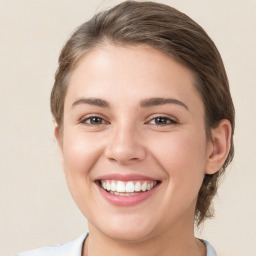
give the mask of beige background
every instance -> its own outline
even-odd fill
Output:
[[[49,109],[49,95],[60,49],[74,28],[86,20],[99,10],[119,1],[83,0],[0,0],[0,72],[1,76],[0,91],[0,235],[0,254],[9,256],[17,252],[49,244],[55,244],[68,241],[87,231],[86,221],[74,204],[67,190],[60,164],[58,149],[53,136],[53,124]],[[186,13],[203,26],[216,43],[222,55],[228,73],[237,114],[235,142],[236,150],[235,160],[230,168],[215,200],[216,218],[207,222],[199,236],[209,240],[217,250],[227,256],[255,255],[254,244],[255,244],[256,212],[255,200],[256,196],[255,182],[256,174],[255,166],[256,152],[256,88],[255,84],[256,64],[256,0],[193,0],[168,0],[163,2],[171,5]]]

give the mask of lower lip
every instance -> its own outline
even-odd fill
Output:
[[[100,192],[104,199],[113,205],[118,206],[133,206],[138,204],[148,199],[155,191],[159,185],[158,183],[155,187],[150,190],[133,195],[129,196],[121,196],[113,194],[110,193],[106,191],[99,185],[98,186]]]

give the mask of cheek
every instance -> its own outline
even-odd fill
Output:
[[[200,188],[202,180],[204,176],[205,167],[206,163],[206,143],[205,139],[195,133],[194,134],[186,132],[177,132],[170,135],[164,138],[164,136],[158,138],[158,143],[152,142],[155,157],[161,165],[161,166],[167,175],[170,183],[172,183],[171,189],[185,188],[198,190]]]
[[[92,197],[92,187],[94,183],[92,183],[92,179],[90,171],[99,157],[102,147],[97,143],[98,139],[93,136],[84,134],[70,129],[70,132],[66,128],[66,133],[63,137],[63,168],[65,173],[66,179],[67,184],[70,192],[74,200],[82,212],[85,214],[93,210],[92,204],[88,204],[87,199]]]
[[[100,147],[98,138],[89,134],[86,135],[80,132],[81,133],[74,131],[70,130],[72,131],[68,131],[64,134],[63,143],[63,160],[64,170],[67,176],[67,178],[72,179],[78,178],[82,176],[87,175],[90,169],[95,162],[99,156],[101,149],[101,145]]]

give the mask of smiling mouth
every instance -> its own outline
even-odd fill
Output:
[[[159,181],[130,181],[110,180],[100,180],[98,182],[101,188],[102,188],[107,192],[115,195],[124,196],[130,196],[145,192],[150,190],[160,183]]]

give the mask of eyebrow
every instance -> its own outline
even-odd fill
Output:
[[[96,106],[104,108],[109,108],[110,106],[110,104],[106,101],[102,99],[96,98],[87,98],[81,97],[83,98],[79,98],[73,102],[72,107],[82,104],[87,104]]]
[[[146,99],[141,101],[140,104],[141,107],[149,107],[158,105],[171,104],[175,104],[179,105],[183,107],[187,110],[189,110],[188,106],[181,101],[173,98],[149,98],[151,99]]]
[[[189,110],[188,106],[181,101],[173,98],[151,98],[147,99],[144,99],[140,101],[140,107],[149,107],[161,105],[170,104],[175,104],[183,107],[187,110]],[[105,100],[98,98],[86,98],[82,97],[77,99],[76,99],[72,105],[72,107],[82,104],[85,104],[92,105],[104,108],[110,108],[110,104]]]

